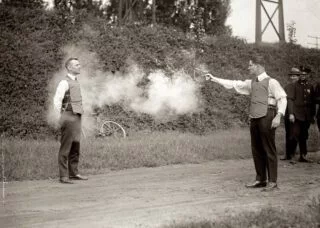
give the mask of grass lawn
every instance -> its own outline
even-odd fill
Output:
[[[89,174],[103,173],[109,170],[117,170],[141,167],[150,167],[163,166],[173,164],[196,163],[220,159],[222,160],[231,159],[246,159],[251,158],[251,152],[249,131],[246,127],[245,129],[235,129],[216,131],[207,135],[195,135],[190,133],[168,132],[145,132],[131,133],[130,136],[124,139],[102,138],[87,138],[82,140],[81,145],[80,169],[82,173]],[[1,140],[1,149],[4,156],[4,163],[5,177],[9,180],[24,180],[37,179],[56,178],[58,174],[57,158],[60,142],[52,139],[42,140],[24,140],[12,138],[8,139],[5,138]],[[282,155],[284,146],[284,132],[281,128],[277,130],[277,144],[278,152]]]
[[[312,199],[306,206],[306,211],[299,213],[298,212],[286,211],[270,207],[261,209],[260,211],[254,212],[246,212],[233,216],[227,216],[218,221],[203,221],[184,223],[174,223],[161,227],[164,228],[239,228],[276,228],[274,227],[283,228],[318,228],[320,225],[320,197]]]
[[[207,135],[196,135],[188,133],[170,132],[145,132],[131,133],[129,137],[124,139],[102,138],[87,138],[82,140],[81,148],[80,171],[85,174],[96,174],[110,171],[140,167],[152,167],[169,165],[173,164],[198,163],[214,160],[241,159],[252,159],[251,151],[249,129],[233,129],[217,131]],[[60,142],[52,139],[42,140],[24,140],[4,137],[1,141],[1,151],[4,156],[1,165],[4,169],[7,180],[23,180],[56,178],[58,174],[57,156]],[[220,228],[241,227],[320,227],[320,197],[312,200],[306,208],[306,213],[301,213],[281,210],[273,208],[262,208],[261,211],[240,214],[235,216],[229,216],[218,221],[199,221],[184,223],[174,223],[166,225],[162,228],[211,228],[216,227]],[[279,156],[284,153],[284,128],[278,128],[276,136],[276,142]],[[310,146],[318,147],[318,135],[311,132],[310,139]]]

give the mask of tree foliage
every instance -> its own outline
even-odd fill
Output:
[[[75,10],[87,10],[87,11],[92,13],[93,12],[97,14],[101,14],[102,12],[101,5],[102,7],[102,1],[86,0],[72,0],[74,1],[66,0],[54,0],[54,6],[57,10],[62,11],[63,11],[66,13],[70,13]]]
[[[230,0],[200,0],[196,1],[184,0],[154,0],[156,7],[155,14],[157,23],[181,28],[184,32],[201,31],[204,33],[219,35],[220,34],[230,33],[229,28],[224,25],[230,11]],[[103,17],[111,23],[120,24],[129,24],[131,23],[148,24],[152,23],[152,16],[153,12],[152,5],[152,1],[146,0],[110,0],[108,5],[103,5],[102,1],[82,0],[76,0],[72,1],[66,0],[54,0],[55,9],[59,10],[66,15],[78,10],[86,10],[89,12],[93,12],[101,17]]]
[[[295,27],[296,23],[293,21],[289,22],[291,23],[287,23],[287,27],[289,42],[291,44],[296,44],[297,41],[296,36],[296,25]]]
[[[31,8],[42,8],[46,5],[45,4],[43,0],[2,0],[2,4],[8,6],[14,7]]]

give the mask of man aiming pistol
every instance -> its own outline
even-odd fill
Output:
[[[265,71],[263,61],[260,57],[249,61],[248,71],[254,78],[243,81],[237,80],[228,80],[215,77],[209,73],[205,74],[206,79],[217,83],[223,86],[227,89],[235,89],[238,94],[250,95],[250,109],[249,113],[250,121],[251,148],[256,172],[256,177],[254,182],[246,185],[247,188],[263,188],[263,191],[271,191],[277,188],[277,183],[278,161],[275,143],[275,134],[276,128],[280,125],[280,121],[285,112],[287,104],[286,94],[284,90],[276,79],[270,77]]]

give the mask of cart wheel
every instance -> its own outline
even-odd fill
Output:
[[[101,126],[99,132],[100,136],[107,137],[124,138],[126,137],[126,133],[123,127],[119,124],[113,121],[104,121]]]

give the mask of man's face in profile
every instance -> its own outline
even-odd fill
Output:
[[[248,69],[250,74],[252,75],[256,75],[257,70],[258,66],[254,63],[253,62],[251,59],[249,62]]]
[[[81,66],[79,61],[77,60],[71,60],[68,67],[69,72],[75,75],[76,75],[80,74]]]

